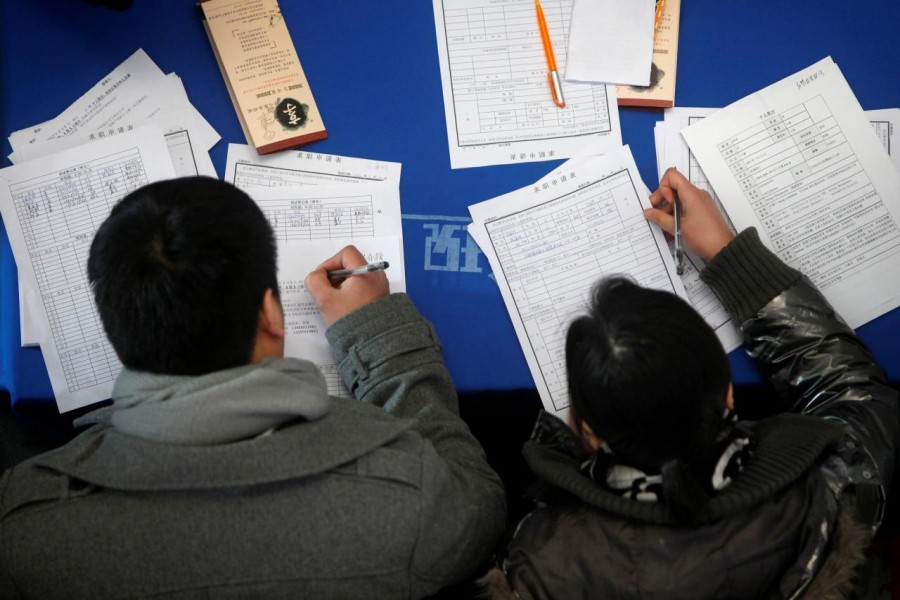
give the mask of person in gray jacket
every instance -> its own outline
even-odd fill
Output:
[[[61,598],[421,598],[482,568],[505,524],[506,508],[503,486],[457,411],[457,397],[434,330],[404,294],[390,294],[385,273],[377,272],[330,282],[326,271],[362,266],[367,261],[352,245],[310,272],[305,284],[321,310],[341,377],[355,398],[329,396],[323,374],[309,361],[283,357],[285,330],[276,274],[276,248],[271,227],[248,195],[218,180],[195,177],[155,183],[134,191],[117,204],[95,234],[87,269],[105,330],[124,367],[114,386],[112,405],[87,414],[81,421],[91,426],[67,445],[29,460],[4,473],[0,485],[0,598]]]
[[[676,198],[682,203],[685,244],[709,262],[701,274],[742,329],[746,349],[772,384],[784,412],[755,422],[735,420],[728,360],[713,331],[687,303],[670,293],[643,288],[621,277],[602,282],[595,288],[590,309],[570,325],[565,345],[570,403],[569,424],[543,414],[522,453],[541,483],[533,495],[539,506],[519,523],[497,566],[486,579],[496,598],[544,599],[555,598],[683,599],[726,598],[844,598],[873,584],[855,572],[884,514],[895,464],[900,423],[898,392],[887,384],[884,370],[808,279],[763,247],[755,230],[749,228],[734,238],[710,197],[670,168],[652,197],[646,217],[670,232],[673,228],[672,205]]]

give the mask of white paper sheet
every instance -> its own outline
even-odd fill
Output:
[[[304,242],[327,239],[356,239],[380,237],[402,237],[402,228],[398,182],[394,181],[352,184],[284,187],[272,188],[250,188],[247,192],[260,207],[272,226],[278,243]]]
[[[262,187],[288,187],[302,185],[340,184],[387,180],[400,181],[401,163],[364,159],[303,151],[285,151],[261,157],[253,148],[245,144],[229,144],[227,158],[225,180],[244,190]]]
[[[208,153],[199,146],[202,135],[198,129],[191,111],[184,109],[152,118],[146,123],[158,126],[163,132],[174,168],[176,177],[201,175],[218,177]],[[97,140],[107,138],[134,130],[136,126],[129,124],[99,134],[82,130],[60,138],[24,145],[16,155],[16,163],[37,159]],[[19,281],[20,329],[22,346],[36,346],[40,337],[39,320],[35,312],[39,294],[25,282]]]
[[[139,49],[54,119],[10,134],[9,141],[14,151],[10,158],[14,162],[21,162],[20,152],[27,145],[84,132],[109,134],[129,125],[136,126],[142,125],[154,118],[174,111],[187,110],[191,111],[198,135],[198,142],[203,150],[209,150],[220,138],[213,128],[189,102],[181,81],[175,74],[165,75],[146,54],[143,50]]]
[[[569,32],[569,43],[565,79],[571,81],[645,86],[649,86],[654,40],[655,0],[636,0],[625,2],[618,0],[575,0]]]
[[[566,158],[583,153],[599,154],[621,147],[621,133],[614,85],[562,83],[567,107],[559,108],[553,103],[548,78],[548,68],[538,29],[534,0],[433,0],[444,103],[452,168],[457,168]],[[565,73],[568,32],[572,10],[572,0],[545,0],[542,4],[554,46],[559,71]]]
[[[65,412],[109,398],[113,383],[121,366],[103,331],[86,276],[86,259],[95,232],[113,206],[126,194],[152,181],[173,178],[174,172],[165,141],[159,128],[147,127],[33,161],[0,170],[0,207],[21,279],[40,292],[41,347],[59,410]]]
[[[305,277],[327,258],[334,255],[343,247],[351,243],[359,249],[369,262],[388,261],[390,266],[385,272],[388,278],[391,292],[406,292],[404,265],[402,258],[401,240],[396,237],[382,238],[361,238],[350,240],[320,240],[312,242],[279,244],[279,284],[281,301],[285,317],[285,355],[305,359],[315,363],[325,376],[329,394],[343,396],[352,396],[341,381],[336,364],[325,335],[326,327],[320,311],[305,287]]]
[[[882,146],[837,65],[829,57],[711,115],[681,132],[739,231],[755,225],[763,242],[786,262],[808,275],[853,328],[900,306],[900,176]]]
[[[566,417],[568,401],[564,351],[564,342],[568,325],[574,317],[585,312],[588,305],[590,288],[600,277],[626,273],[643,286],[670,291],[686,298],[686,292],[675,272],[674,262],[660,230],[645,220],[642,209],[649,207],[648,190],[641,180],[629,149],[625,147],[606,155],[570,161],[568,169],[557,170],[551,178],[503,196],[469,207],[473,222],[470,227],[490,262],[545,409],[562,418]]]

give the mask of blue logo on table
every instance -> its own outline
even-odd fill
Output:
[[[423,267],[425,271],[446,271],[468,273],[483,273],[484,269],[479,264],[479,257],[483,254],[477,244],[468,233],[467,229],[472,219],[462,217],[431,215],[415,215],[405,214],[401,217],[405,220],[423,221],[422,226],[424,234],[424,263]]]

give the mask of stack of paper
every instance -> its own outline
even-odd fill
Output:
[[[107,399],[121,366],[103,331],[86,276],[86,260],[95,232],[117,202],[126,194],[153,181],[174,178],[175,172],[162,131],[156,126],[147,126],[0,170],[0,210],[18,268],[23,338],[40,344],[59,410],[63,412]]]
[[[189,102],[183,84],[176,74],[165,75],[143,50],[139,49],[54,119],[13,133],[8,138],[13,151],[9,158],[14,165],[86,143],[114,136],[148,124],[155,124],[163,130],[175,170],[178,176],[199,175],[217,176],[207,152],[221,137]]]
[[[182,84],[176,74],[165,75],[142,50],[138,50],[54,119],[10,134],[9,139],[13,152],[9,158],[16,165],[0,171],[0,207],[18,267],[22,344],[41,346],[61,413],[108,398],[115,378],[121,367],[103,332],[86,279],[86,256],[96,230],[122,196],[148,183],[181,175],[216,175],[207,152],[220,137],[189,102]]]
[[[154,125],[162,131],[176,176],[204,175],[217,176],[208,152],[221,137],[189,102],[182,83],[175,73],[165,75],[143,50],[138,50],[54,119],[13,133],[8,137],[14,152],[8,157],[14,165],[45,157],[64,150],[129,132],[141,126]],[[38,344],[36,305],[37,290],[30,289],[26,282],[19,282],[22,345]]]
[[[702,119],[681,132],[737,229],[755,226],[766,246],[810,278],[851,326],[856,327],[900,305],[900,201],[900,176],[837,65],[828,58]]]

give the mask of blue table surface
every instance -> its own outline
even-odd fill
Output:
[[[450,170],[432,5],[428,0],[281,0],[281,7],[330,136],[307,147],[312,151],[403,163],[401,195],[408,292],[422,312],[436,324],[450,371],[460,390],[534,388],[533,383],[487,261],[467,234],[468,206],[529,184],[543,176],[561,161]],[[5,137],[15,130],[53,118],[140,46],[165,71],[178,73],[192,102],[223,138],[210,152],[219,175],[223,176],[228,142],[245,142],[193,0],[136,0],[128,11],[116,12],[75,0],[0,0],[0,76],[4,157],[11,151]],[[678,106],[722,107],[830,55],[839,65],[864,109],[900,107],[900,45],[895,44],[900,2],[864,0],[854,2],[682,0],[676,100]],[[39,349],[20,347],[16,269],[5,230],[0,237],[0,383],[17,403],[52,404],[52,391]],[[623,141],[630,145],[644,182],[653,190],[657,184],[653,126],[663,117],[660,110],[620,109]],[[859,333],[895,382],[900,380],[900,310],[895,310],[859,328]],[[740,350],[730,354],[736,384],[751,384],[761,380],[751,360]]]

